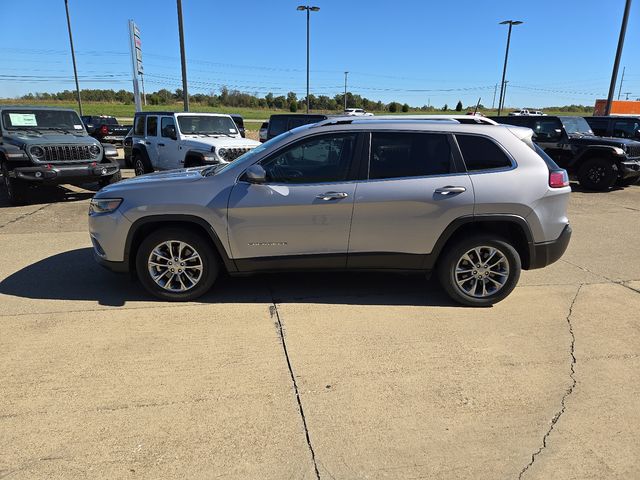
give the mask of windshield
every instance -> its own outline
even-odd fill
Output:
[[[590,127],[586,120],[582,117],[575,116],[577,117],[562,117],[561,120],[565,129],[568,134],[578,134],[593,135],[593,132]]]
[[[179,128],[181,133],[187,135],[194,134],[214,134],[237,135],[237,128],[231,117],[219,116],[191,115],[185,116],[181,115],[177,117]]]
[[[22,109],[18,110],[3,110],[2,115],[2,124],[5,129],[10,130],[37,130],[58,129],[82,131],[83,127],[82,123],[76,112],[67,110],[55,110]]]
[[[288,131],[263,143],[242,155],[232,162],[231,163],[215,165],[202,170],[202,175],[205,176],[216,175],[222,172],[232,165],[236,165],[242,163],[248,166],[251,164],[251,159],[265,151],[268,148],[275,143],[278,143],[293,134],[289,131]]]

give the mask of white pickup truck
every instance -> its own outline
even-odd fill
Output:
[[[132,138],[131,162],[137,176],[157,170],[166,170],[223,163],[229,163],[260,144],[258,141],[242,138],[235,123],[229,115],[208,113],[140,112],[135,114]]]

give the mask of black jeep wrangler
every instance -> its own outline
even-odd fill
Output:
[[[74,110],[44,107],[8,106],[0,106],[0,167],[10,204],[21,204],[27,200],[29,189],[45,184],[82,184],[98,182],[101,187],[119,181],[121,174],[117,160],[117,152],[115,146],[102,144],[87,134],[82,122]]]
[[[532,128],[534,132],[534,141],[551,157],[586,189],[591,190],[606,191],[615,185],[623,186],[635,183],[640,176],[640,142],[629,139],[600,137],[595,135],[584,118],[575,116],[548,116],[512,116],[492,117],[496,122]]]

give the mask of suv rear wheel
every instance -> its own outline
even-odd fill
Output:
[[[438,275],[441,285],[452,299],[459,303],[469,306],[490,306],[506,298],[516,286],[521,272],[521,261],[519,255],[513,246],[505,240],[487,235],[474,235],[452,245],[439,262],[438,269]]]
[[[143,156],[138,153],[132,153],[131,160],[134,170],[136,176],[144,175],[144,174],[153,172],[153,169],[147,160]]]
[[[142,284],[150,293],[159,298],[171,301],[188,301],[199,297],[209,290],[217,278],[219,271],[219,263],[211,244],[201,236],[187,230],[172,228],[166,228],[158,230],[147,236],[138,249],[136,257],[136,272]]]
[[[578,171],[578,179],[581,186],[590,190],[605,191],[613,187],[618,176],[618,167],[613,161],[602,158],[593,158],[585,161]]]

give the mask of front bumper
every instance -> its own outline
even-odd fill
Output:
[[[571,238],[572,230],[569,224],[567,224],[557,239],[549,242],[538,243],[534,243],[532,248],[529,269],[535,269],[542,268],[555,262],[563,255],[567,248]]]
[[[622,178],[629,178],[636,177],[640,176],[640,158],[632,158],[634,159],[629,159],[621,162],[621,172]]]
[[[98,180],[104,177],[108,177],[118,172],[119,168],[118,164],[114,162],[100,163],[66,165],[54,164],[15,168],[9,172],[10,176],[19,180],[36,184],[46,183],[47,184],[57,184],[81,182],[85,183]]]

